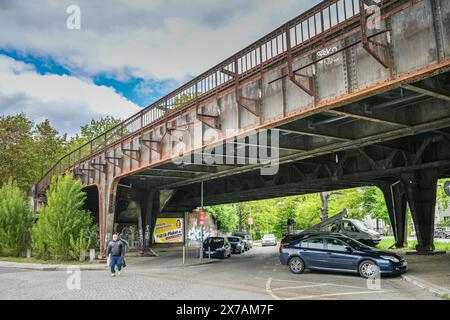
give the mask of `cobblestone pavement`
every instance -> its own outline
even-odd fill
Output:
[[[256,247],[248,253],[215,263],[197,266],[182,267],[178,262],[179,258],[171,256],[139,260],[130,259],[129,267],[118,277],[112,279],[106,271],[81,271],[80,290],[77,290],[74,275],[59,271],[49,272],[12,269],[0,269],[0,299],[160,299],[193,300],[223,299],[228,300],[243,300],[288,299],[292,300],[313,299],[438,299],[434,295],[403,280],[400,277],[381,279],[381,290],[370,290],[365,280],[357,276],[327,273],[307,272],[302,275],[291,274],[286,267],[279,264],[276,247]],[[76,290],[68,290],[67,280]],[[173,262],[169,269],[168,263],[172,258]]]

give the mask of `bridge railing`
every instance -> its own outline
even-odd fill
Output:
[[[50,182],[53,176],[62,174],[73,165],[87,158],[91,154],[103,149],[146,127],[153,125],[195,102],[202,101],[206,98],[231,86],[259,72],[263,72],[267,66],[285,57],[287,50],[295,50],[300,47],[307,45],[321,37],[325,39],[327,33],[338,31],[340,27],[348,21],[360,15],[360,5],[367,3],[378,3],[383,4],[395,2],[400,0],[325,0],[224,61],[182,86],[103,134],[68,154],[58,162],[52,169],[47,172],[38,184],[38,190],[45,188]]]

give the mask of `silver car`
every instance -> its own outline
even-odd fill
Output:
[[[276,246],[277,244],[277,240],[275,236],[276,235],[271,234],[267,234],[263,236],[262,241],[262,246]]]

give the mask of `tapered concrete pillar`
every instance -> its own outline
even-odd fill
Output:
[[[160,191],[149,190],[145,196],[146,200],[142,203],[145,203],[145,210],[143,210],[142,215],[143,226],[144,242],[143,251],[147,251],[151,247],[154,230],[157,218],[160,212]]]
[[[436,199],[436,195],[437,183],[439,175],[438,171],[434,169],[428,169],[412,172],[414,173],[402,175],[402,179],[405,185],[407,198],[414,223],[418,244],[416,248],[417,251],[422,252],[434,251],[434,226]]]
[[[398,248],[402,248],[407,246],[407,200],[406,191],[403,182],[400,180],[391,184],[383,184],[379,186],[383,193],[388,211],[395,239],[395,246]]]

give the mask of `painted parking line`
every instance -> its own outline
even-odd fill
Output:
[[[382,293],[393,292],[388,290],[367,290],[367,288],[356,286],[345,285],[330,283],[322,283],[306,281],[291,280],[279,279],[268,278],[266,282],[266,292],[273,298],[277,300],[292,300],[313,299],[326,298],[342,296],[356,295],[367,294]],[[293,297],[281,297],[274,293],[276,292],[282,293],[284,291],[288,291],[284,293],[293,294],[292,289],[303,289],[316,288],[318,287],[334,287],[339,288],[358,289],[358,291],[352,291],[333,293],[329,293],[310,295],[304,295]],[[285,282],[304,283],[304,285],[275,288],[271,287],[273,282]]]
[[[313,299],[330,297],[343,296],[354,295],[367,294],[382,293],[391,292],[382,290],[380,291],[362,291],[354,292],[334,293],[316,295],[302,296],[301,296],[290,298],[283,298],[286,300],[296,300],[309,299]]]
[[[357,289],[366,289],[366,287],[356,286],[350,285],[346,285],[330,283],[317,282],[298,280],[276,279],[270,278],[269,278],[271,281],[282,282],[301,283],[315,285],[321,285],[332,286],[348,288]],[[261,280],[267,280],[267,278],[256,277],[256,279]]]
[[[276,288],[272,288],[273,291],[279,291],[295,289],[309,288],[316,287],[327,286],[327,284],[310,284],[312,285],[296,286],[286,287]]]

